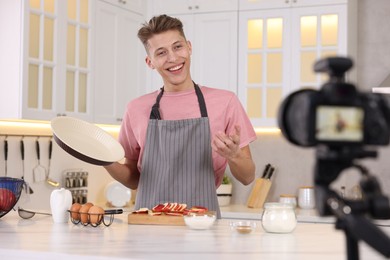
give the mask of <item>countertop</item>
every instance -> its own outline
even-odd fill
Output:
[[[299,222],[295,230],[288,234],[277,234],[267,233],[262,229],[260,220],[253,220],[258,224],[258,228],[250,234],[238,234],[230,229],[229,224],[233,219],[219,219],[210,230],[192,230],[184,226],[127,225],[127,213],[120,215],[115,215],[115,220],[109,227],[101,226],[96,227],[77,225],[70,222],[62,224],[54,224],[50,216],[36,215],[31,219],[26,220],[19,217],[16,212],[13,211],[0,219],[0,259],[111,259],[200,259],[238,259],[244,257],[248,259],[297,259],[302,260],[311,259],[330,259],[335,260],[346,259],[345,237],[342,231],[335,230],[334,224],[326,223],[305,223]],[[384,259],[383,257],[366,244],[361,242],[359,247],[362,260]],[[390,227],[379,227],[389,234],[390,234]]]

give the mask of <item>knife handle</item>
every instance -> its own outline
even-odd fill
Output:
[[[5,138],[4,143],[4,156],[6,162],[8,158],[8,142]]]
[[[20,142],[21,159],[24,160],[24,142],[22,139]]]
[[[36,151],[38,162],[40,159],[40,149],[39,142],[40,141],[36,140]]]
[[[269,163],[265,166],[265,168],[261,177],[261,178],[265,178],[271,166]]]
[[[114,209],[110,210],[105,210],[105,212],[103,213],[108,214],[122,214],[123,213],[123,209]]]
[[[52,141],[50,138],[49,145],[49,161],[51,159],[52,153]]]

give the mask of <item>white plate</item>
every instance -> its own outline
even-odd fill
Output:
[[[76,118],[62,116],[64,117],[55,117],[51,122],[51,127],[54,139],[59,146],[67,152],[77,158],[86,162],[97,165],[106,165],[123,159],[124,155],[124,150],[120,143],[109,134],[99,127],[95,125]]]
[[[112,206],[117,207],[122,207],[124,206],[130,201],[131,197],[131,190],[122,184],[117,181],[113,181],[107,185],[105,189],[105,196],[107,200]]]

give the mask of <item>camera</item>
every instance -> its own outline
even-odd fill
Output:
[[[320,216],[332,215],[336,216],[336,228],[344,230],[347,240],[347,248],[348,260],[359,260],[358,241],[363,240],[369,245],[385,256],[390,258],[390,238],[369,220],[372,218],[377,219],[390,219],[390,205],[388,197],[382,193],[380,185],[375,176],[371,175],[368,169],[359,163],[357,159],[378,156],[374,146],[388,145],[390,140],[390,96],[380,94],[359,92],[353,84],[345,82],[346,73],[353,65],[352,60],[346,57],[330,57],[317,61],[314,65],[314,72],[328,73],[329,79],[319,90],[311,89],[302,89],[292,93],[284,99],[279,109],[278,121],[282,134],[293,144],[304,147],[316,147],[316,163],[314,169],[314,177],[316,208]],[[347,168],[354,168],[360,171],[362,177],[359,183],[363,198],[356,200],[345,198],[330,188],[330,184]]]
[[[345,74],[353,65],[352,59],[343,57],[330,57],[316,62],[314,66],[314,71],[329,74],[329,79],[319,90],[309,89],[302,89],[292,93],[283,101],[279,109],[278,122],[283,135],[291,142],[296,145],[309,147],[324,144],[332,147],[374,145],[385,145],[389,144],[390,138],[390,96],[374,93],[364,93],[357,91],[355,85],[345,82]]]

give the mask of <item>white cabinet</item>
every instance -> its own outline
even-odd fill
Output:
[[[154,1],[153,14],[168,14],[178,18],[183,22],[186,37],[192,44],[193,50],[192,57],[191,74],[194,81],[199,84],[217,88],[226,89],[237,93],[237,50],[238,46],[237,41],[238,30],[237,23],[238,19],[237,6],[237,1],[188,1],[172,0],[170,1]],[[156,71],[151,71],[151,82],[149,85],[149,91],[160,88],[163,84],[161,79]]]
[[[239,10],[251,10],[258,9],[256,10],[265,9],[275,8],[298,7],[309,6],[330,5],[344,3],[346,3],[350,0],[314,0],[316,1],[310,0],[239,0]]]
[[[0,25],[2,40],[0,47],[0,56],[3,57],[0,68],[0,84],[2,91],[0,102],[0,118],[7,119],[32,119],[49,120],[57,115],[68,115],[86,119],[92,119],[91,113],[92,109],[90,99],[92,91],[90,80],[91,76],[90,61],[91,5],[90,1],[86,0],[56,1],[58,0],[44,1],[3,0],[0,4],[0,13],[1,21]]]
[[[144,15],[146,11],[146,1],[144,0],[103,0],[103,1],[119,7],[122,9],[126,9],[126,10],[138,13],[142,15]]]
[[[214,1],[206,0],[154,0],[152,7],[153,8],[152,13],[157,15],[162,14],[185,14],[217,12],[236,11],[238,7],[238,3],[237,0],[212,0]]]
[[[276,126],[276,119],[279,106],[283,98],[293,91],[305,87],[319,87],[326,79],[325,75],[313,73],[313,65],[316,60],[328,56],[341,55],[356,56],[356,20],[357,10],[355,1],[348,2],[343,0],[337,1],[332,0],[328,1],[322,0],[318,6],[307,6],[307,1],[293,1],[286,5],[280,2],[279,8],[274,8],[277,1],[258,1],[240,1],[240,7],[256,3],[265,5],[270,4],[273,8],[264,8],[257,10],[240,11],[239,26],[239,88],[238,92],[240,100],[244,105],[250,118],[255,126]]]
[[[133,99],[144,93],[143,89],[145,84],[145,50],[137,37],[137,33],[140,25],[145,19],[142,15],[132,12],[125,8],[107,3],[106,1],[96,1],[95,31],[95,73],[94,82],[95,86],[94,105],[94,121],[97,123],[116,124],[120,123],[122,117],[128,102]]]

